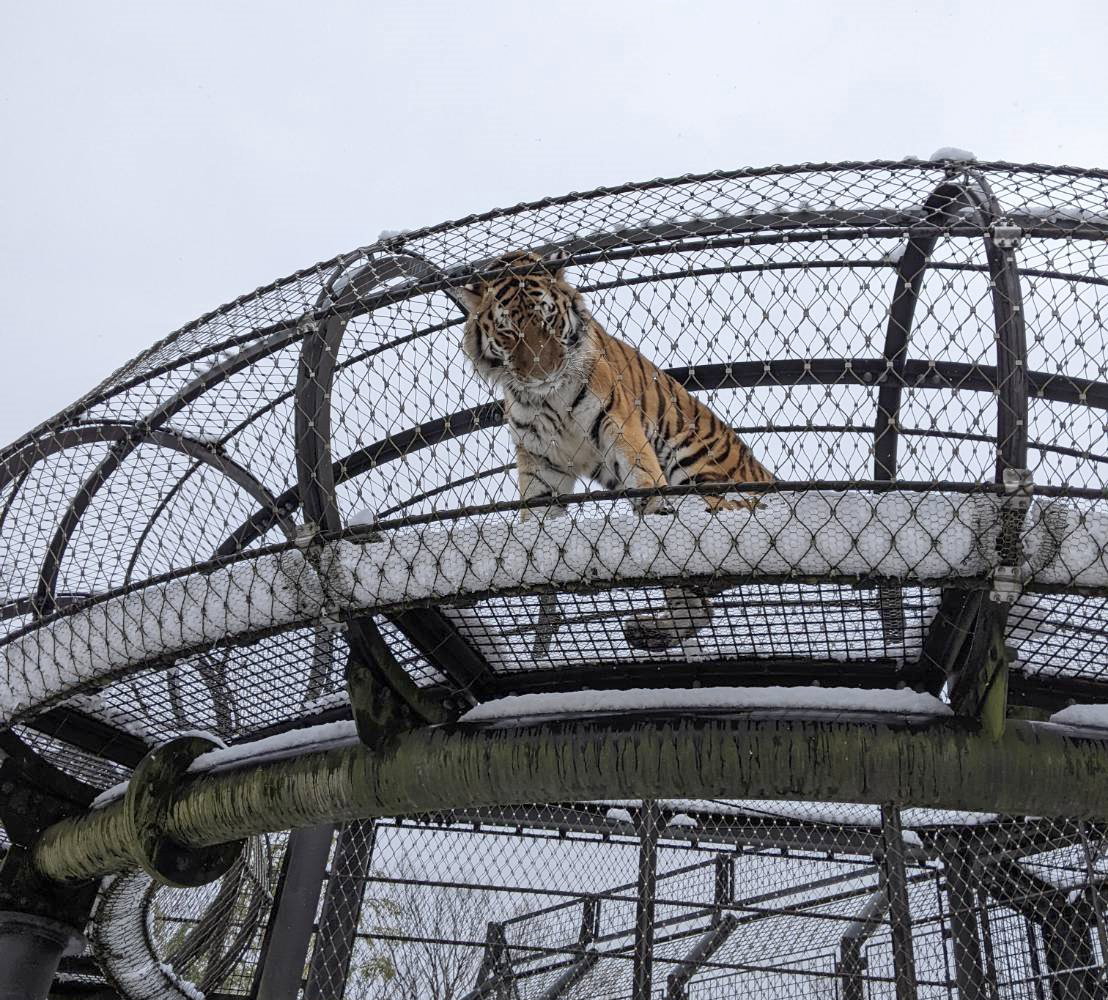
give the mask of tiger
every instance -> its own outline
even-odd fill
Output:
[[[758,461],[739,435],[710,409],[628,343],[608,333],[592,315],[583,295],[565,278],[565,257],[517,250],[488,263],[484,270],[511,269],[488,280],[475,278],[454,286],[451,292],[466,314],[461,348],[479,376],[503,393],[504,417],[514,441],[522,518],[528,516],[527,504],[570,494],[580,479],[596,482],[606,490],[645,489],[708,483],[772,483],[775,477]],[[712,617],[709,596],[678,587],[665,588],[665,612],[637,615],[623,622],[624,639],[632,649],[657,652],[674,648],[706,626]],[[737,501],[719,494],[702,497],[710,511],[754,507],[757,498],[748,493]],[[639,514],[672,513],[664,497],[653,493],[631,501]],[[539,605],[550,624],[553,597]]]

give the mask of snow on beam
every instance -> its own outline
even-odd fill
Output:
[[[440,601],[551,585],[602,587],[629,581],[713,579],[720,577],[843,581],[871,578],[937,585],[987,576],[994,569],[1002,498],[987,494],[797,490],[766,495],[755,509],[709,514],[698,497],[683,501],[676,514],[641,517],[592,503],[573,506],[570,516],[519,519],[513,510],[393,529],[364,539],[356,535],[321,545],[312,565],[297,548],[243,559],[220,568],[137,588],[52,619],[4,645],[5,674],[0,689],[0,726],[20,713],[92,681],[208,645],[320,620],[326,607],[344,614],[362,614],[403,602]],[[1037,585],[1108,587],[1108,510],[1058,501],[1033,503],[1023,546]]]
[[[167,814],[166,834],[184,846],[208,846],[256,834],[333,821],[528,803],[628,798],[738,798],[899,804],[903,806],[1108,820],[1108,737],[1087,737],[1052,724],[1011,721],[1000,741],[991,741],[962,720],[848,722],[758,717],[753,713],[739,718],[703,717],[568,719],[528,725],[457,725],[425,728],[401,734],[377,752],[352,743],[219,773],[189,775],[177,786]],[[85,879],[135,867],[126,813],[118,802],[49,827],[35,847],[34,862],[46,877],[61,880]]]

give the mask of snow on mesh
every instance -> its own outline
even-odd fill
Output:
[[[984,575],[995,567],[1000,501],[989,495],[894,492],[876,494],[811,492],[766,496],[755,510],[707,512],[698,499],[682,504],[678,516],[590,515],[587,508],[572,517],[547,516],[520,522],[495,517],[470,519],[445,527],[399,532],[380,542],[339,542],[339,560],[351,578],[351,597],[362,606],[554,583],[611,582],[634,579],[726,576],[883,577],[923,583]],[[1027,559],[1039,584],[1108,585],[1108,511],[1081,511],[1051,501],[1036,508],[1024,540]]]
[[[0,719],[7,720],[42,701],[122,669],[264,629],[320,620],[326,612],[372,610],[406,601],[422,601],[548,585],[608,585],[630,580],[748,577],[885,578],[927,583],[987,575],[995,564],[1001,499],[991,495],[894,492],[809,492],[767,495],[754,511],[707,512],[698,498],[682,503],[675,515],[638,516],[607,505],[582,505],[567,516],[548,515],[521,521],[512,515],[492,514],[395,530],[367,540],[344,539],[319,546],[318,574],[299,549],[257,557],[221,569],[131,591],[54,620],[4,646],[7,684],[0,692]],[[1037,584],[1108,586],[1108,512],[1049,501],[1034,505],[1023,539],[1028,568]]]
[[[17,713],[83,683],[98,679],[116,670],[272,626],[288,625],[321,614],[321,594],[301,551],[291,550],[233,564],[207,574],[199,574],[137,589],[56,619],[4,646],[6,683],[0,690],[0,716],[5,722]]]
[[[182,977],[150,951],[149,943],[155,939],[151,925],[155,908],[145,906],[144,901],[151,884],[150,877],[142,871],[109,877],[103,881],[90,924],[90,942],[99,964],[113,984],[130,1000],[205,1000],[205,994],[192,983]]]

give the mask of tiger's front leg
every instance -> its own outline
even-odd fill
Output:
[[[668,484],[657,454],[647,437],[638,411],[629,405],[618,407],[615,403],[600,425],[598,447],[601,454],[601,479],[607,489],[625,489],[665,488]],[[655,513],[672,513],[673,509],[661,495],[634,499],[631,503],[640,514]]]
[[[573,493],[578,478],[575,473],[557,466],[543,456],[534,454],[521,446],[517,446],[517,473],[520,498],[524,503],[547,500],[562,495]],[[557,504],[547,507],[536,507],[534,511],[525,505],[520,512],[520,520],[526,520],[535,513],[548,511],[553,516],[565,515],[565,508]]]

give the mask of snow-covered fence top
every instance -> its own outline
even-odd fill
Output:
[[[683,502],[674,514],[642,517],[591,504],[524,520],[500,512],[371,534],[354,531],[307,548],[291,547],[94,601],[19,634],[3,646],[5,678],[0,694],[0,720],[7,721],[26,710],[108,676],[261,633],[418,602],[461,603],[481,597],[555,587],[601,589],[654,581],[722,582],[781,578],[828,581],[889,580],[922,585],[987,578],[997,562],[996,545],[1004,499],[990,494],[908,492],[809,492],[769,494],[754,510],[707,512],[695,497]],[[1024,529],[1025,576],[1041,588],[1108,587],[1108,507],[1045,500],[1033,502]]]

